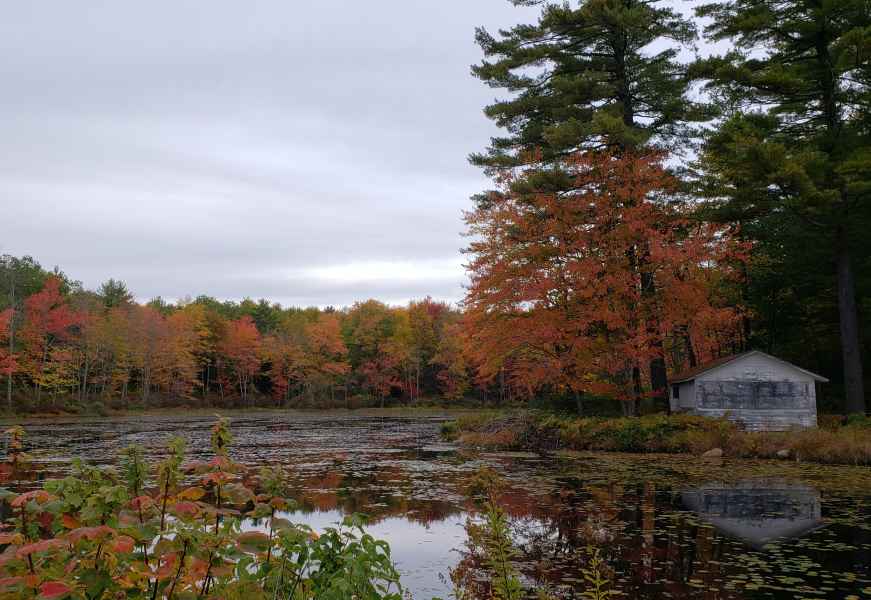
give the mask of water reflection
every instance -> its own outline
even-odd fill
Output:
[[[760,480],[745,480],[736,483],[726,484],[711,483],[682,494],[682,500],[686,506],[720,531],[746,542],[757,549],[776,539],[799,537],[822,526],[821,507],[821,497],[819,491],[809,486],[782,481]]]
[[[465,569],[473,580],[486,566],[466,544],[468,523],[479,519],[465,492],[477,468],[488,465],[506,480],[499,502],[507,513],[519,554],[516,565],[531,588],[549,588],[559,600],[579,598],[586,587],[582,573],[590,543],[600,548],[615,574],[615,586],[629,599],[692,598],[735,600],[754,598],[794,598],[799,588],[804,596],[839,598],[871,586],[871,505],[868,485],[850,493],[833,493],[833,479],[848,468],[814,467],[803,476],[783,475],[786,463],[771,463],[774,475],[812,481],[822,488],[761,477],[737,484],[703,483],[710,478],[730,479],[729,466],[713,472],[711,466],[685,457],[650,457],[597,454],[562,458],[512,454],[477,454],[440,443],[437,418],[388,418],[354,415],[259,413],[233,419],[233,459],[251,466],[252,475],[262,463],[281,464],[289,471],[297,509],[289,518],[321,529],[356,511],[369,515],[372,533],[389,541],[406,584],[417,600],[449,596],[450,587],[437,578],[452,568]],[[119,449],[131,443],[144,444],[149,461],[160,459],[170,432],[179,432],[189,440],[189,459],[207,459],[211,415],[200,417],[46,421],[28,424],[27,451],[35,456],[35,472],[22,475],[13,487],[21,490],[38,484],[34,478],[66,474],[70,455],[99,463],[112,463]],[[773,538],[781,539],[776,552],[755,550]],[[826,515],[827,528],[820,528],[821,512]],[[747,585],[765,587],[757,593]]]

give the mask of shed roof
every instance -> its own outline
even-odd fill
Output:
[[[670,379],[671,383],[679,383],[693,380],[703,373],[755,354],[761,355],[769,359],[788,366],[805,374],[810,376],[817,381],[824,382],[829,382],[827,378],[797,366],[791,363],[761,351],[755,350],[745,352],[741,353],[719,358],[709,362],[686,370],[673,375]]]

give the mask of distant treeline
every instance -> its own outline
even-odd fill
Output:
[[[30,257],[4,256],[0,258],[0,368],[8,410],[46,410],[87,405],[97,400],[117,408],[179,405],[335,407],[419,402],[423,397],[452,401],[470,393],[471,374],[463,358],[457,329],[461,314],[449,305],[428,298],[395,308],[371,299],[346,309],[288,308],[265,301],[224,302],[205,296],[171,305],[158,298],[144,305],[136,303],[123,281],[109,280],[97,291],[88,291],[60,271],[48,272]]]

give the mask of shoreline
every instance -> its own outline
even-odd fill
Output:
[[[521,411],[510,413],[484,413],[461,416],[442,425],[442,437],[464,447],[485,450],[548,452],[566,451],[634,454],[638,455],[665,454],[694,457],[701,460],[738,459],[767,459],[824,464],[862,466],[871,465],[871,419],[865,418],[852,424],[845,424],[830,428],[759,432],[744,431],[740,425],[725,418],[659,414],[627,418],[590,418],[566,417]]]
[[[432,407],[344,408],[275,408],[259,407],[230,409],[198,407],[194,408],[167,407],[161,408],[109,410],[102,414],[96,413],[75,413],[69,412],[47,413],[43,412],[18,414],[0,413],[0,423],[9,424],[18,421],[39,421],[57,419],[104,419],[138,417],[189,416],[201,417],[218,415],[232,417],[259,414],[349,415],[360,416],[442,416],[449,418],[488,411],[484,409],[449,407]]]

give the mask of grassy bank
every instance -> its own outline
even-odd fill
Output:
[[[265,413],[303,413],[307,414],[330,413],[362,415],[379,415],[390,416],[475,413],[482,410],[473,406],[434,402],[405,405],[396,405],[383,407],[371,406],[348,407],[286,406],[252,406],[248,407],[228,406],[142,406],[110,407],[100,404],[90,405],[80,409],[59,408],[54,410],[0,410],[0,422],[17,422],[23,420],[86,417],[106,417],[196,415],[213,415],[217,413],[229,415],[239,415]]]
[[[676,453],[701,454],[719,448],[725,457],[740,458],[780,458],[832,464],[871,465],[871,417],[849,419],[821,418],[821,428],[780,432],[745,432],[732,421],[685,415],[650,415],[637,418],[571,418],[542,413],[474,413],[445,424],[441,434],[464,445],[492,449],[515,450],[553,450],[604,451],[642,453]]]
[[[340,420],[344,418],[432,418],[441,420],[463,418],[478,412],[472,409],[417,407],[390,408],[332,409],[260,408],[240,409],[217,409],[199,408],[195,409],[165,408],[134,409],[113,411],[105,413],[36,413],[22,414],[0,413],[0,429],[14,425],[50,421],[58,422],[131,420],[157,418],[171,419],[176,418],[211,418],[218,414],[235,419],[260,415],[281,417],[286,419],[327,417]]]

